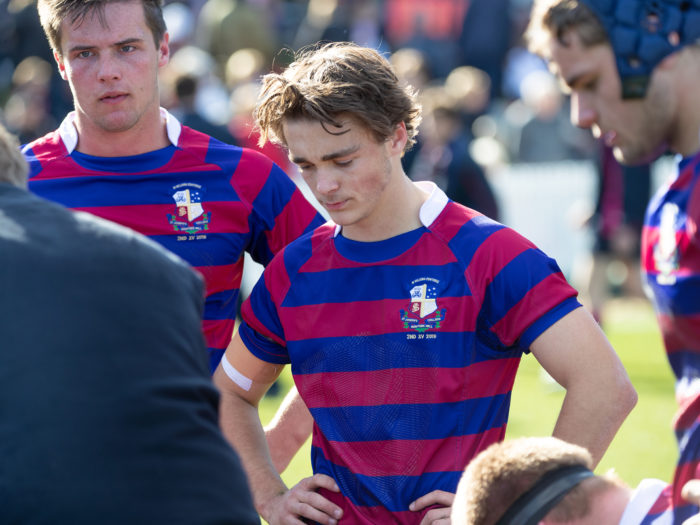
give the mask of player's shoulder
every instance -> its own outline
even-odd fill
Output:
[[[54,158],[63,158],[69,154],[63,142],[57,129],[41,137],[22,145],[21,150],[27,160],[31,162],[33,160],[45,162]]]
[[[467,264],[476,256],[485,258],[489,258],[496,254],[504,251],[523,250],[533,248],[533,243],[513,229],[477,211],[450,200],[440,215],[429,227],[430,232],[447,245],[457,258]]]

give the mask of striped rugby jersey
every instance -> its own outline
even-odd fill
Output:
[[[36,194],[75,210],[82,210],[129,227],[149,237],[186,260],[204,276],[206,283],[206,297],[203,326],[209,353],[210,370],[214,370],[231,338],[234,327],[245,252],[249,252],[255,261],[266,265],[277,251],[304,232],[322,224],[324,220],[304,197],[291,179],[267,157],[256,151],[225,144],[181,124],[165,110],[161,109],[170,145],[162,149],[139,155],[111,158],[90,156],[76,151],[78,138],[73,113],[69,114],[57,130],[23,147],[23,151],[30,164],[29,189]]]
[[[677,176],[660,189],[648,205],[642,237],[642,265],[647,291],[654,304],[668,358],[676,380],[676,393],[679,409],[674,419],[674,426],[680,449],[680,455],[673,482],[673,499],[676,523],[698,512],[698,508],[684,502],[680,496],[681,487],[687,480],[700,477],[700,381],[700,236],[697,231],[700,220],[700,152],[692,157],[679,159]]]
[[[432,187],[432,195],[420,210],[421,228],[384,241],[367,243],[352,241],[339,234],[340,228],[329,223],[291,243],[271,261],[243,307],[240,334],[248,349],[259,358],[272,363],[291,363],[295,384],[315,419],[312,446],[313,471],[334,477],[343,494],[320,492],[343,508],[347,523],[418,523],[423,515],[407,510],[410,502],[435,489],[454,492],[465,465],[481,450],[504,437],[514,377],[522,355],[543,331],[579,305],[575,290],[568,285],[555,262],[514,231],[448,199],[433,183],[418,183]]]

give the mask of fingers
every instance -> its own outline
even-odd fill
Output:
[[[700,504],[700,479],[694,479],[690,480],[683,486],[681,496],[686,500],[691,503]]]
[[[689,481],[683,486],[681,494],[682,498],[697,505],[700,504],[700,480],[695,479]],[[683,522],[683,525],[700,525],[700,514],[698,514],[689,518]]]
[[[320,487],[337,493],[339,489],[333,478],[322,474],[317,474],[311,477],[303,479],[284,495],[283,502],[282,523],[295,525],[303,522],[298,518],[306,518],[324,525],[335,525],[342,516],[342,509],[318,493]]]
[[[451,507],[454,500],[454,494],[452,493],[440,490],[435,490],[417,499],[408,506],[411,511],[418,511],[433,505],[438,505],[447,507]]]
[[[420,525],[451,525],[451,507],[444,507],[442,508],[432,509],[426,513],[422,520],[421,519]]]

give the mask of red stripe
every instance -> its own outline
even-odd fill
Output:
[[[348,442],[328,442],[319,431],[314,433],[313,446],[319,447],[327,459],[336,465],[348,468],[353,474],[371,476],[417,476],[430,472],[449,472],[462,471],[473,457],[491,444],[503,440],[505,433],[505,426],[491,429],[476,435],[469,435],[427,440],[397,440]]]
[[[252,204],[268,180],[268,177],[273,165],[271,159],[256,150],[244,149],[235,171],[230,179],[230,183],[239,193],[242,199]],[[258,176],[249,176],[253,172]]]
[[[700,333],[700,313],[697,314],[684,316],[670,316],[663,314],[658,314],[657,317],[663,337],[664,345],[668,354],[671,354],[678,351],[691,351],[700,352],[698,337],[698,333]]]
[[[550,275],[531,288],[526,295],[511,308],[502,319],[493,325],[492,329],[506,345],[512,345],[527,328],[544,314],[559,304],[565,299],[578,294],[565,280],[561,273]]]
[[[397,404],[429,404],[442,403],[446,399],[456,401],[493,396],[510,392],[520,360],[519,357],[484,361],[464,367],[454,368],[409,368],[376,370],[359,372],[324,372],[295,375],[295,382],[310,408],[356,406],[373,406]],[[357,392],[364,392],[359,398]]]
[[[207,346],[214,348],[225,349],[228,345],[231,339],[235,323],[235,319],[227,319],[223,320],[203,320],[202,324]]]
[[[240,258],[235,264],[210,266],[203,266],[195,267],[202,275],[205,279],[207,296],[223,291],[239,288],[241,283],[243,267],[243,258]]]
[[[270,232],[266,232],[267,240],[269,246],[272,252],[276,253],[293,240],[297,238],[304,233],[317,215],[316,209],[308,202],[299,190],[295,190],[290,199],[276,218],[274,227]]]
[[[169,222],[169,216],[176,215],[177,211],[174,200],[172,204],[116,206],[106,207],[84,207],[74,208],[75,210],[84,211],[128,227],[147,236],[170,234],[175,235],[179,234]],[[247,219],[247,211],[241,202],[203,202],[202,206],[205,213],[210,212],[211,214],[207,230],[201,230],[200,234],[219,233],[247,233],[249,229]]]
[[[443,238],[445,242],[448,242],[456,236],[465,224],[472,220],[473,218],[483,216],[479,212],[459,205],[454,202],[449,202],[433,223],[430,229],[437,235]]]
[[[405,328],[401,319],[401,310],[408,310],[410,306],[409,299],[405,299],[388,299],[373,301],[357,301],[349,303],[330,303],[280,308],[280,317],[284,326],[287,341],[292,341],[309,339],[309,326],[313,326],[313,338],[352,336],[365,334],[413,332]],[[446,309],[445,319],[441,324],[440,329],[436,331],[438,338],[440,332],[474,332],[478,310],[478,304],[473,296],[438,298],[438,309]],[[336,318],[352,319],[352,323],[336,323],[329,321]],[[266,281],[269,290],[278,290],[270,286],[283,283],[271,283]]]
[[[533,244],[509,228],[502,228],[486,238],[478,248],[470,262],[465,274],[473,291],[478,290],[483,291],[500,271],[516,257],[527,250],[534,248]],[[474,278],[478,279],[478,283],[473,282]]]

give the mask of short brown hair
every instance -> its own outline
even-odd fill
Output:
[[[529,50],[547,59],[546,52],[546,43],[550,37],[556,38],[560,43],[564,43],[564,34],[570,30],[575,30],[578,34],[583,45],[588,47],[609,42],[608,36],[604,27],[590,8],[578,0],[535,0],[532,7],[530,19],[525,35]]]
[[[401,85],[388,60],[374,50],[351,43],[339,42],[306,48],[299,52],[294,61],[281,73],[271,73],[264,76],[255,114],[256,125],[260,132],[260,144],[264,145],[267,140],[285,145],[282,129],[285,118],[309,118],[334,127],[340,127],[337,117],[341,114],[350,114],[364,124],[379,142],[383,142],[392,134],[399,123],[404,122],[408,133],[407,150],[414,144],[421,113],[421,109],[412,87]]]
[[[53,50],[60,55],[61,25],[64,19],[69,19],[71,23],[81,23],[88,14],[94,13],[104,27],[108,24],[104,12],[105,5],[112,2],[121,2],[140,1],[143,7],[146,22],[152,33],[156,47],[158,47],[166,31],[166,25],[163,17],[162,6],[163,0],[38,0],[38,9],[42,27]]]
[[[532,488],[543,475],[563,467],[578,466],[593,469],[592,457],[586,449],[552,437],[530,437],[515,439],[493,444],[476,456],[466,468],[458,487],[453,508],[453,523],[472,525],[494,525],[520,496]],[[590,512],[590,503],[592,495],[617,482],[612,478],[596,476],[585,479],[570,491],[546,516],[558,522],[583,518]]]
[[[27,184],[28,164],[20,150],[17,137],[13,135],[0,123],[0,183],[7,183],[22,188],[26,188]]]

